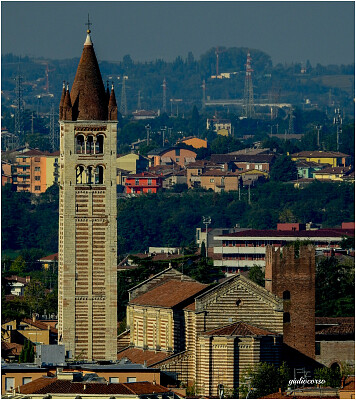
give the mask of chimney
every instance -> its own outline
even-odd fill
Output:
[[[31,279],[31,277],[30,276],[26,276],[25,280],[26,278],[26,283],[29,283]]]
[[[34,312],[32,315],[32,321],[35,322],[36,322],[36,315]]]

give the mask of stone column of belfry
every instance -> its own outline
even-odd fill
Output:
[[[63,89],[60,105],[60,191],[59,238],[58,332],[60,344],[64,344],[68,356],[81,360],[117,360],[117,252],[116,161],[117,107],[113,87],[109,97],[105,90],[90,35],[89,29],[71,91]]]

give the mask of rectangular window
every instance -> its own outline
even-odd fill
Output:
[[[148,185],[152,185],[152,180],[150,177],[148,180]]]
[[[179,157],[180,155],[180,150],[182,149],[176,149],[175,152],[176,157]]]
[[[35,186],[35,191],[40,191],[41,189],[41,187],[39,186]]]
[[[6,328],[6,330],[12,330],[12,325],[7,325]]]
[[[11,377],[5,377],[5,389],[6,391],[8,390],[12,390],[10,389],[14,388],[15,384],[15,378]]]
[[[34,160],[36,162],[40,162],[40,157],[35,157]]]
[[[109,383],[119,383],[119,378],[117,377],[109,377]]]
[[[321,346],[320,348],[321,343],[319,342],[315,342],[315,355],[320,355],[321,353],[320,354],[321,350]]]
[[[211,178],[210,181],[210,183],[214,183],[214,178]]]
[[[28,383],[32,381],[32,377],[23,377],[22,379],[22,383],[23,385]]]
[[[132,383],[136,382],[136,377],[127,377],[127,383]]]
[[[40,176],[35,176],[35,180],[37,181],[40,181]]]
[[[35,167],[34,170],[36,171],[40,171],[40,167]]]
[[[140,183],[139,184],[139,179],[135,179],[135,185],[139,185]]]

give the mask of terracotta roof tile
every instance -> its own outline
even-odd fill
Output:
[[[302,151],[298,153],[291,154],[290,157],[307,157],[318,158],[316,157],[323,158],[342,157],[349,157],[349,155],[342,153],[338,152],[334,152],[330,151],[331,152],[315,151]]]
[[[223,235],[219,235],[221,236],[234,238],[245,237],[256,237],[260,238],[273,237],[301,237],[305,238],[322,237],[338,237],[342,238],[344,236],[355,236],[355,231],[350,229],[323,229],[315,230],[293,231],[264,230],[258,230],[252,229],[250,230],[240,231],[240,232]]]
[[[347,377],[344,383],[344,384],[343,388],[339,389],[342,391],[355,391],[355,377],[353,376],[349,376],[351,377]]]
[[[51,261],[58,260],[58,253],[56,253],[40,258],[39,261]]]
[[[37,320],[33,321],[32,319],[28,318],[24,318],[22,321],[29,325],[39,328],[41,330],[47,330],[49,329],[52,333],[57,334],[58,332],[59,331],[55,328],[51,326]]]
[[[240,321],[235,323],[203,333],[204,335],[219,336],[260,336],[273,335],[277,335],[277,334],[245,323]]]
[[[151,366],[169,357],[171,354],[161,351],[156,351],[144,350],[136,348],[128,348],[118,353],[117,358],[119,360],[125,358],[129,359],[132,363],[140,364],[144,364],[146,362],[147,366]]]
[[[209,286],[198,282],[181,281],[177,280],[170,280],[160,285],[155,287],[151,290],[133,299],[129,304],[135,304],[151,306],[169,307],[173,307],[198,294],[204,290]]]
[[[56,378],[42,377],[26,384],[20,387],[20,392],[23,394],[45,394],[50,393],[57,394],[61,393],[66,394],[110,394],[133,395],[133,394],[140,395],[158,393],[166,393],[170,392],[170,389],[160,385],[147,382],[123,383],[103,383],[73,382],[69,380],[60,380]]]

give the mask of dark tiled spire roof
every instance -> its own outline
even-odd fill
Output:
[[[63,108],[65,96],[66,94],[65,84],[63,81],[63,86],[61,98],[60,102],[59,111],[59,119],[62,119],[63,117]]]
[[[109,100],[108,109],[108,119],[111,120],[117,120],[117,104],[114,89],[113,85],[112,88]]]
[[[108,106],[105,89],[91,39],[89,30],[87,37],[71,91],[71,98],[73,109],[73,120],[107,120],[108,112],[107,106]]]
[[[71,99],[68,86],[67,87],[67,88],[64,100],[63,107],[63,119],[66,120],[73,120],[73,113]]]

